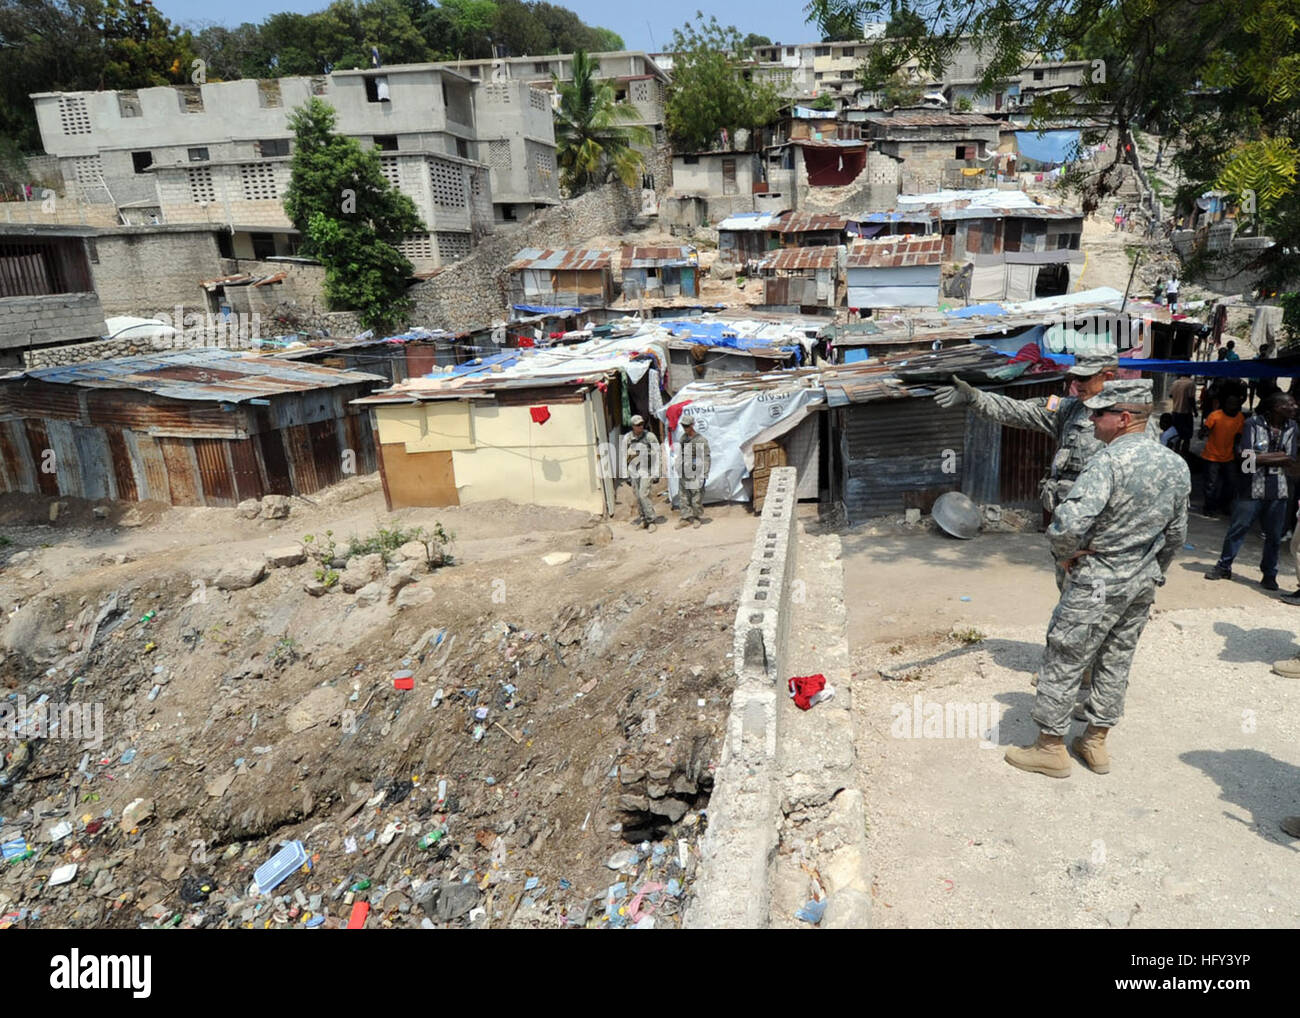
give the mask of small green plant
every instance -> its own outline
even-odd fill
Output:
[[[954,109],[958,112],[971,112],[974,108],[971,99],[968,97],[962,97],[958,99]]]
[[[444,547],[454,540],[454,534],[448,533],[439,522],[434,524],[432,531],[427,531],[422,527],[416,527],[411,529],[379,527],[374,533],[366,537],[353,536],[349,543],[349,555],[380,554],[386,563],[390,562],[397,549],[410,542],[419,542],[426,546],[426,557],[432,559],[428,546],[432,543]]]
[[[982,632],[974,628],[969,628],[965,629],[952,631],[952,637],[959,642],[968,645],[976,644],[981,642],[987,638]]]
[[[8,547],[12,545],[13,541],[6,536],[0,536],[0,547]]]
[[[337,569],[321,567],[316,569],[315,574],[316,580],[324,585],[327,589],[332,587],[339,582],[340,575]]]
[[[299,660],[301,656],[296,641],[288,637],[283,637],[276,643],[269,655],[270,662],[277,667],[283,667]]]
[[[337,556],[336,543],[333,538],[333,530],[326,530],[324,541],[316,542],[316,535],[310,534],[304,535],[303,540],[304,544],[308,545],[308,553],[328,567]]]

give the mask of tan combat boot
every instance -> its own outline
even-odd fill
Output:
[[[1021,770],[1038,773],[1057,778],[1068,778],[1072,768],[1069,756],[1065,748],[1063,737],[1041,732],[1033,745],[1026,747],[1013,747],[1006,752],[1004,758],[1007,763]]]
[[[1083,735],[1073,740],[1072,747],[1094,773],[1107,774],[1110,770],[1110,762],[1105,740],[1109,729],[1089,724]]]

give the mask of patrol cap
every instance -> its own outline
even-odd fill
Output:
[[[644,425],[645,422],[643,417],[638,414],[632,416],[630,422],[633,426],[640,425]]]
[[[682,427],[693,426],[695,420],[693,414],[688,412],[689,413],[684,413],[680,419],[680,423]]]
[[[1132,406],[1149,409],[1153,404],[1153,382],[1148,379],[1126,379],[1105,382],[1100,393],[1084,401],[1084,405],[1091,410],[1111,409],[1117,406]]]
[[[1079,377],[1091,377],[1106,369],[1118,369],[1117,357],[1113,354],[1098,352],[1078,353],[1075,358],[1075,364],[1066,371],[1068,375]]]

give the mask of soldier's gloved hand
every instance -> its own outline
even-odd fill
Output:
[[[952,385],[941,387],[937,390],[934,398],[940,407],[946,409],[957,407],[973,402],[975,389],[954,375],[951,379]]]

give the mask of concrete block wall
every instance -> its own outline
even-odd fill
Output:
[[[59,343],[102,336],[105,329],[104,312],[95,293],[70,293],[64,294],[0,298],[0,349],[20,349],[33,344]]]
[[[415,285],[408,292],[417,303],[411,324],[464,332],[505,318],[508,300],[505,268],[522,247],[557,248],[585,246],[592,237],[621,233],[640,208],[639,192],[630,192],[616,182],[530,216],[521,229],[490,235],[467,257],[449,266],[433,278]]]
[[[90,266],[105,314],[151,317],[161,312],[171,315],[178,304],[188,310],[207,311],[207,295],[200,282],[223,275],[223,260],[220,254],[217,229],[176,231],[141,228],[103,233],[94,238],[98,260]]]
[[[744,579],[735,623],[733,659],[736,679],[726,737],[710,799],[709,826],[700,846],[702,861],[695,897],[683,918],[688,928],[757,928],[769,925],[772,870],[780,821],[780,769],[777,764],[778,708],[786,696],[784,680],[790,609],[789,589],[797,562],[796,468],[773,468],[750,562]]]

